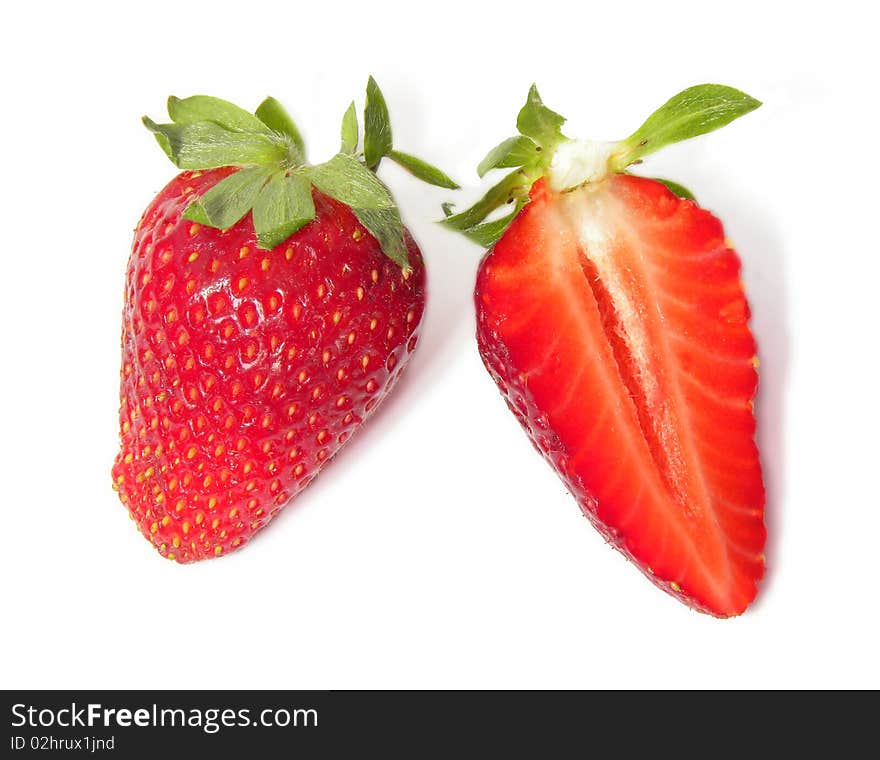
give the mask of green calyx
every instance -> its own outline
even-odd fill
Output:
[[[275,98],[267,97],[253,114],[222,99],[198,95],[182,99],[171,96],[167,102],[171,123],[159,124],[144,116],[143,121],[171,161],[181,170],[200,170],[228,166],[241,167],[188,205],[183,218],[218,229],[227,230],[251,212],[259,247],[271,250],[316,217],[311,187],[349,206],[363,226],[376,238],[385,254],[404,269],[409,267],[402,220],[390,192],[374,173],[385,156],[425,182],[454,190],[459,186],[440,170],[413,156],[394,150],[390,120],[384,98],[373,77],[369,78],[364,118],[363,151],[358,151],[360,132],[354,102],[343,115],[340,153],[320,165],[307,164],[304,140],[292,118]]]
[[[677,94],[652,114],[637,131],[623,140],[607,144],[566,138],[560,130],[566,119],[544,105],[535,85],[531,86],[526,102],[517,116],[518,135],[505,140],[493,148],[479,164],[477,170],[480,177],[495,169],[514,168],[502,180],[491,187],[482,198],[465,211],[453,213],[452,204],[442,204],[445,217],[441,223],[488,248],[498,240],[528,200],[532,183],[546,175],[553,190],[564,192],[586,184],[600,182],[611,173],[627,173],[628,166],[642,162],[643,158],[667,145],[713,131],[757,108],[761,103],[743,92],[724,85],[703,84],[691,87]],[[655,178],[676,195],[693,200],[693,194],[683,186],[670,180]],[[499,217],[495,212],[505,206],[511,210]]]

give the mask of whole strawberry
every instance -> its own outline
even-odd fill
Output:
[[[353,103],[343,118],[341,152],[324,164],[307,165],[300,132],[278,102],[270,97],[252,114],[219,99],[202,96],[169,100],[170,125],[144,120],[174,164],[184,170],[149,204],[137,228],[128,268],[123,318],[120,423],[121,448],[113,468],[114,487],[144,536],[167,558],[185,562],[219,556],[240,547],[307,485],[368,418],[394,386],[416,346],[425,300],[425,268],[418,248],[403,225],[392,197],[373,172],[386,155],[429,183],[456,187],[440,170],[392,149],[387,107],[372,77],[368,83],[363,153],[358,153],[359,131]]]
[[[711,131],[758,107],[761,103],[730,87],[700,84],[674,96],[628,138],[612,144],[568,139],[560,132],[564,119],[543,105],[534,86],[516,122],[520,134],[501,143],[480,163],[479,174],[498,167],[515,167],[472,208],[448,217],[445,223],[491,249],[480,264],[475,293],[478,344],[483,361],[521,425],[579,502],[584,513],[612,545],[629,557],[660,587],[696,609],[723,617],[742,613],[755,596],[764,570],[764,494],[752,403],[757,383],[756,346],[748,326],[749,310],[740,278],[740,263],[719,222],[677,183],[630,175],[626,168],[665,145]],[[513,211],[496,221],[483,221],[495,208],[512,203]]]

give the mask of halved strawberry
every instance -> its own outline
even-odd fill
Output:
[[[764,497],[752,402],[757,384],[756,347],[748,326],[749,310],[740,278],[740,263],[716,218],[692,200],[672,193],[666,183],[620,172],[647,152],[646,144],[663,141],[668,123],[690,118],[692,127],[673,136],[675,140],[715,127],[721,106],[728,115],[753,109],[757,102],[727,87],[705,86],[676,97],[629,140],[614,144],[566,142],[559,131],[562,118],[542,106],[534,88],[520,120],[519,156],[537,155],[506,178],[514,198],[532,183],[526,205],[509,220],[479,225],[472,235],[503,234],[480,266],[475,292],[480,353],[509,405],[537,447],[564,480],[594,525],[657,584],[696,609],[719,616],[739,615],[755,597],[764,569]],[[467,211],[446,220],[460,227]],[[693,117],[694,103],[702,109],[703,118]],[[489,213],[486,202],[476,215]]]

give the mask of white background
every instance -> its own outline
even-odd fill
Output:
[[[2,465],[0,683],[3,687],[248,688],[427,687],[878,687],[878,469],[878,278],[878,38],[867,3],[526,3],[160,2],[144,3],[15,3],[6,7],[0,41],[3,146],[0,280]],[[224,559],[183,567],[161,559],[137,533],[109,484],[117,440],[119,314],[132,229],[142,210],[175,171],[138,120],[144,112],[161,119],[167,94],[214,93],[252,108],[271,92],[295,113],[316,162],[336,151],[339,118],[353,96],[361,107],[367,73],[375,74],[390,104],[397,146],[435,162],[465,185],[462,203],[480,193],[474,167],[487,149],[509,134],[530,82],[537,81],[546,103],[569,117],[568,135],[622,138],[659,104],[683,87],[706,80],[732,84],[763,100],[765,106],[720,132],[668,149],[645,169],[681,181],[722,218],[742,256],[761,350],[760,441],[769,494],[769,572],[757,604],[741,618],[721,622],[692,612],[656,589],[601,540],[519,429],[481,365],[475,345],[471,292],[480,249],[433,224],[450,193],[418,184],[391,165],[382,170],[428,260],[431,298],[419,351],[395,396],[327,471],[248,548]]]

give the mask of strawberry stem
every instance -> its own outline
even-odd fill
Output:
[[[531,186],[539,177],[548,176],[551,190],[564,192],[589,183],[599,183],[612,173],[625,173],[628,167],[664,146],[713,131],[760,106],[760,102],[735,88],[714,84],[704,84],[691,87],[677,94],[652,114],[637,131],[624,140],[613,142],[602,142],[568,139],[560,130],[566,119],[544,105],[535,85],[530,88],[526,101],[516,118],[519,135],[503,141],[490,151],[477,168],[480,178],[493,169],[515,167],[514,171],[490,188],[484,196],[468,209],[453,215],[450,204],[442,205],[447,217],[440,222],[486,247],[491,247],[502,235],[521,207],[527,203]],[[694,198],[688,189],[669,180],[659,180],[680,197]],[[509,203],[515,203],[515,212],[489,222],[484,221],[494,212]]]

